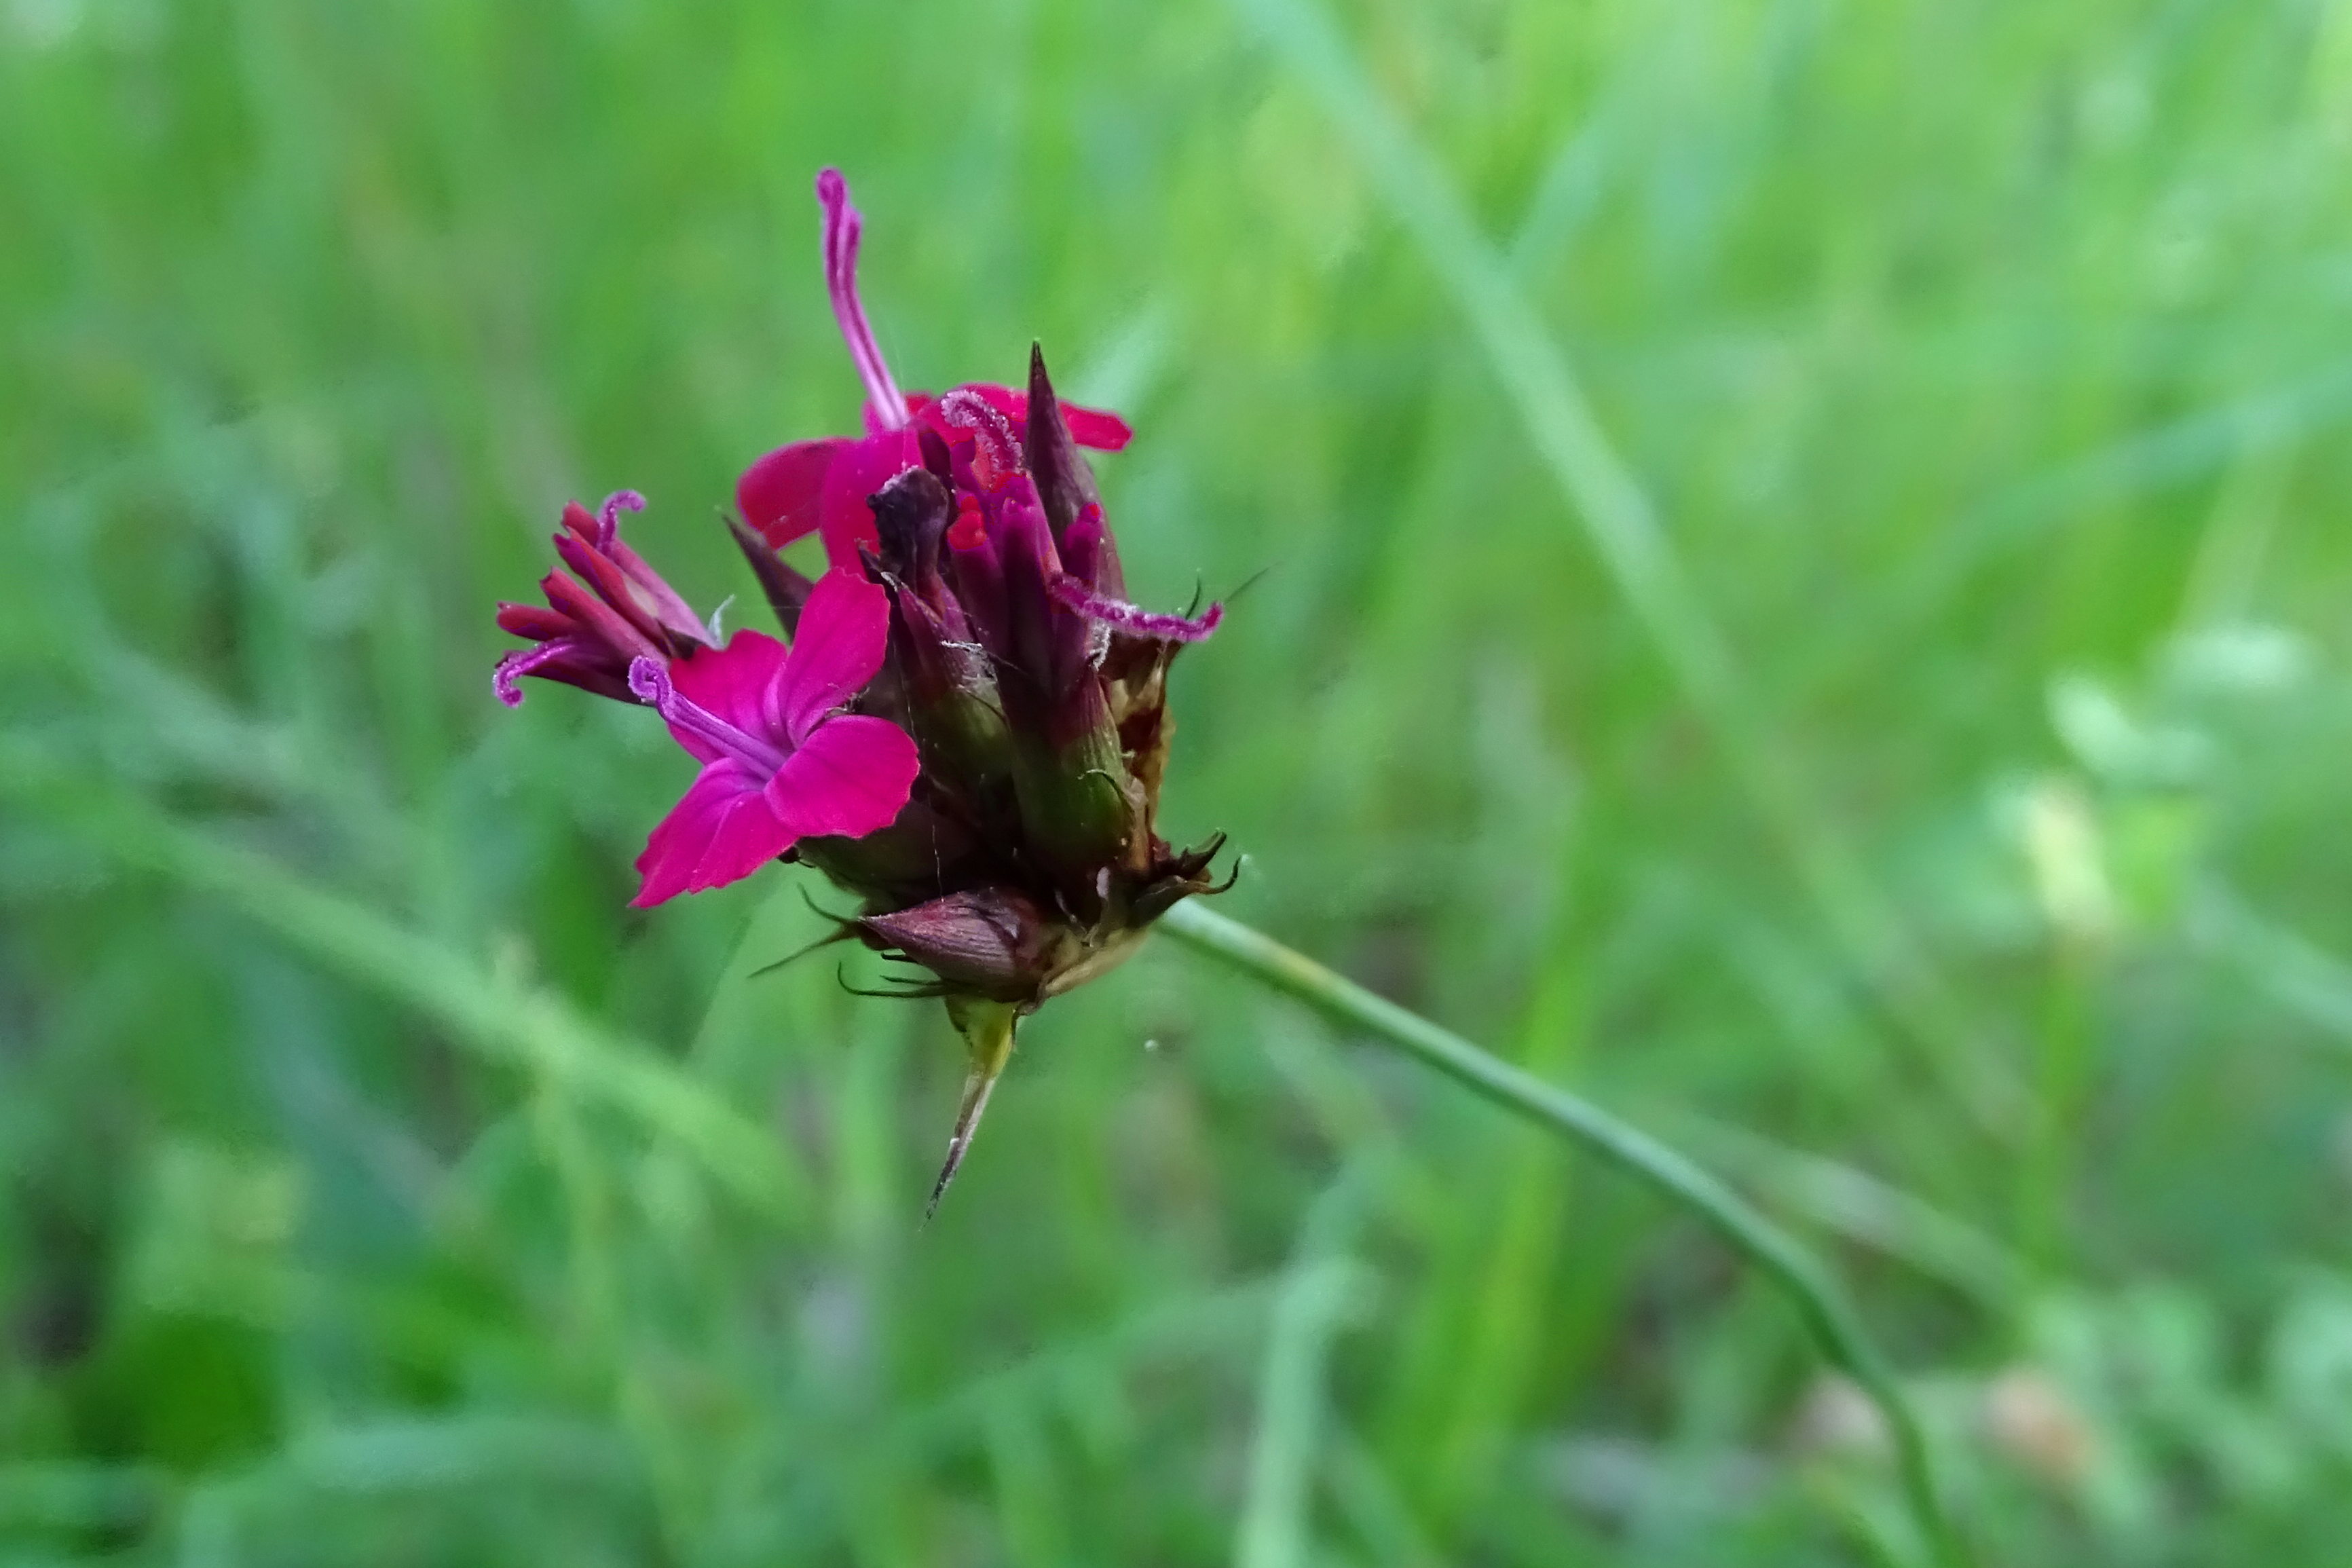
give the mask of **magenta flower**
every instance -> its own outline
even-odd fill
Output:
[[[633,905],[648,908],[677,894],[715,888],[748,876],[807,837],[860,837],[890,826],[906,805],[921,763],[907,731],[885,719],[839,710],[877,675],[887,654],[890,613],[887,593],[856,574],[835,571],[819,581],[801,614],[791,648],[759,632],[740,631],[725,647],[670,666],[655,655],[637,658],[628,671],[628,689],[660,712],[679,744],[705,764],[693,784],[653,833],[636,865],[644,879]]]
[[[560,558],[578,574],[577,579],[554,570],[540,582],[547,606],[499,603],[497,618],[500,628],[538,644],[503,656],[494,674],[494,691],[508,707],[519,706],[522,700],[518,679],[524,676],[557,680],[617,700],[629,700],[631,666],[641,658],[665,662],[719,643],[715,616],[707,626],[667,583],[619,537],[619,513],[644,510],[644,499],[625,489],[610,496],[594,517],[576,502],[567,504],[554,542]]]
[[[968,382],[937,397],[901,392],[882,356],[856,289],[861,220],[836,170],[819,175],[827,284],[836,319],[865,387],[864,434],[796,442],[760,457],[739,480],[732,532],[791,645],[753,631],[722,641],[618,536],[618,512],[643,505],[625,491],[595,515],[568,507],[555,546],[567,567],[542,580],[546,606],[501,605],[499,626],[537,644],[501,659],[495,689],[511,706],[527,674],[655,708],[701,770],[638,857],[638,907],[739,880],[779,858],[813,868],[858,902],[837,933],[919,969],[888,994],[942,998],[971,1054],[965,1089],[933,1202],[959,1167],[1024,1016],[1134,952],[1153,921],[1181,899],[1220,890],[1209,869],[1223,836],[1180,851],[1156,831],[1169,751],[1168,673],[1179,651],[1213,633],[1223,613],[1157,614],[1128,602],[1120,557],[1083,449],[1118,451],[1131,434],[1118,416],[1062,402],[1034,347],[1025,388]],[[781,559],[782,547],[814,531],[822,537],[831,569],[814,584]]]
[[[880,352],[856,287],[862,220],[837,170],[819,174],[826,280],[835,317],[865,389],[864,435],[794,442],[759,458],[739,480],[740,542],[765,584],[782,545],[816,531],[835,572],[879,584],[890,603],[889,658],[866,702],[905,723],[923,760],[909,805],[893,826],[856,841],[813,840],[798,855],[864,901],[845,932],[929,973],[898,994],[943,997],[972,1062],[940,1188],[954,1175],[1023,1015],[1119,962],[1174,901],[1215,889],[1207,869],[1222,838],[1180,852],[1154,831],[1168,744],[1167,673],[1177,651],[1216,629],[1222,605],[1196,616],[1152,613],[1126,601],[1122,565],[1083,448],[1118,451],[1131,434],[1118,416],[1062,402],[1034,348],[1025,389],[971,382],[936,397],[902,394]],[[794,584],[785,580],[769,594],[789,621]]]

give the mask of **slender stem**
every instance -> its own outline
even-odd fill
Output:
[[[1922,1428],[1906,1395],[1841,1289],[1815,1257],[1713,1174],[1675,1150],[1572,1093],[1545,1082],[1193,899],[1173,907],[1158,928],[1341,1023],[1377,1036],[1507,1109],[1541,1122],[1636,1176],[1696,1214],[1786,1289],[1824,1357],[1853,1380],[1876,1405],[1894,1437],[1904,1490],[1919,1528],[1939,1562],[1956,1566],[1968,1561],[1944,1514]]]

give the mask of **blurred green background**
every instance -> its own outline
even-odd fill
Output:
[[[1220,635],[1179,665],[1171,836],[1229,829],[1249,861],[1225,909],[1685,1144],[1829,1252],[1917,1391],[1988,1563],[2336,1564],[2352,1550],[2352,868],[2342,782],[2352,747],[2352,9],[2337,0],[1701,0],[845,4],[4,0],[0,58],[0,1562],[14,1564],[1818,1564],[1903,1559],[1883,1445],[1780,1299],[1691,1221],[1423,1075],[1165,945],[1034,1019],[960,1185],[920,1228],[961,1066],[938,1010],[845,995],[830,958],[751,979],[820,928],[792,870],[634,914],[629,864],[688,763],[640,714],[547,686],[512,714],[490,699],[494,599],[528,597],[562,501],[642,489],[630,535],[698,604],[757,601],[715,518],[752,455],[851,423],[857,389],[823,297],[811,174],[839,162],[867,214],[866,295],[903,383],[1016,377],[1034,335],[1074,395],[1122,408],[1140,435],[1100,468],[1138,595],[1163,605],[1251,581]]]

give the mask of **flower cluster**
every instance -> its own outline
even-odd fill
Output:
[[[1060,401],[1034,349],[1025,387],[969,383],[938,396],[899,391],[878,349],[856,289],[861,221],[838,172],[817,179],[832,306],[866,389],[863,434],[795,442],[760,458],[740,479],[732,531],[790,641],[742,630],[725,641],[619,539],[619,512],[643,504],[625,491],[593,516],[570,506],[555,544],[565,566],[541,581],[546,606],[501,605],[499,626],[537,644],[501,660],[495,683],[501,700],[520,701],[519,677],[534,675],[655,708],[701,771],[639,857],[640,906],[734,881],[779,858],[812,865],[860,901],[839,932],[929,973],[889,994],[942,997],[971,1053],[971,1069],[934,1204],[959,1165],[1024,1015],[1131,953],[1150,921],[1184,896],[1213,890],[1207,868],[1223,838],[1178,852],[1154,831],[1170,736],[1165,682],[1175,653],[1215,629],[1222,606],[1194,616],[1152,613],[1128,603],[1115,542],[1082,448],[1117,452],[1131,436],[1118,416]],[[811,532],[820,536],[829,567],[814,584],[778,553]]]

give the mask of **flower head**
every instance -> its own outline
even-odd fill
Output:
[[[1155,832],[1168,750],[1167,674],[1176,653],[1216,629],[1222,605],[1195,616],[1149,611],[1129,602],[1118,551],[1085,450],[1118,451],[1131,437],[1123,419],[1059,400],[1034,348],[1024,387],[970,382],[937,396],[901,391],[883,357],[856,287],[862,222],[836,170],[818,176],[826,279],[835,317],[865,388],[863,434],[795,442],[761,456],[740,479],[734,534],[792,643],[744,631],[723,646],[617,537],[616,498],[598,520],[573,507],[557,547],[588,588],[556,572],[544,582],[550,608],[502,605],[499,624],[540,644],[501,661],[498,690],[510,701],[517,676],[537,674],[655,707],[701,771],[640,857],[640,906],[730,882],[781,857],[814,866],[861,901],[840,932],[926,972],[894,994],[942,997],[971,1053],[966,1089],[933,1203],[956,1171],[1012,1047],[1017,1019],[1128,956],[1157,917],[1182,897],[1214,889],[1207,869],[1223,837],[1179,852]],[[831,567],[814,585],[777,552],[814,531]]]

